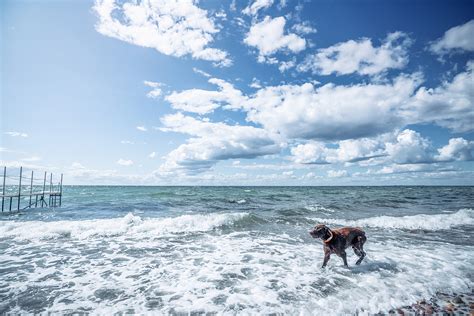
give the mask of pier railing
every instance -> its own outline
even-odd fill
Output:
[[[44,177],[40,178],[35,178],[33,169],[30,175],[23,175],[23,167],[20,167],[18,175],[7,173],[7,168],[4,167],[0,179],[2,184],[1,205],[1,212],[8,211],[18,211],[34,207],[56,207],[61,206],[62,202],[63,182],[63,174],[60,175],[60,181],[55,184],[53,181],[53,174],[51,173],[44,172]]]

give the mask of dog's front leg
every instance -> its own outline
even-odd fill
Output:
[[[343,258],[344,266],[347,267],[348,267],[347,258],[346,252],[344,251],[342,251],[341,254],[342,260]]]
[[[325,249],[324,255],[324,259],[323,263],[322,268],[325,268],[330,258],[330,251],[328,251]]]

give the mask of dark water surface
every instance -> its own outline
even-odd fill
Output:
[[[428,298],[438,291],[448,292],[469,290],[474,280],[474,187],[147,187],[67,186],[64,191],[63,207],[54,209],[35,209],[0,216],[0,312],[51,312],[62,313],[86,311],[105,314],[120,312],[144,313],[148,312],[173,313],[205,312],[231,314],[279,313],[296,314],[312,314],[316,311],[335,313],[375,313],[411,303],[422,298]],[[326,270],[320,269],[323,256],[321,242],[310,238],[308,231],[315,223],[325,223],[332,227],[358,226],[367,231],[366,258],[361,266],[353,266],[357,256],[349,252],[349,269],[343,268],[341,260],[333,255]]]

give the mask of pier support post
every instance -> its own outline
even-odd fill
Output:
[[[3,178],[3,182],[2,197],[2,214],[4,210],[4,203],[5,188],[6,172],[6,165],[4,168]]]
[[[49,197],[49,206],[53,205],[52,204],[52,197],[51,193],[52,195],[53,186],[52,182],[52,178],[53,176],[51,171],[50,176],[50,182]]]
[[[31,171],[31,175],[30,190],[29,205],[30,208],[32,204],[32,198],[33,182],[33,171]]]
[[[46,183],[46,179],[47,173],[45,170],[44,178],[43,189],[41,199],[41,207],[43,207],[43,203],[45,203],[44,198],[45,189]]]
[[[20,171],[19,184],[18,199],[17,208],[18,212],[20,210],[21,194],[22,177],[22,167],[20,167]]]
[[[62,196],[63,180],[63,175],[61,172],[60,187],[59,203],[59,206],[61,206],[62,202]]]

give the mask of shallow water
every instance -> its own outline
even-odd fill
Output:
[[[15,214],[0,216],[0,313],[76,312],[87,311],[106,314],[118,312],[169,312],[174,313],[207,312],[235,314],[275,313],[312,314],[316,311],[334,314],[383,312],[434,295],[437,291],[450,292],[468,291],[474,280],[474,187],[176,187],[96,187],[70,186],[65,188],[62,208],[53,209],[34,209]],[[353,266],[357,256],[349,252],[348,258],[350,269],[343,268],[341,259],[333,255],[326,269],[320,269],[323,256],[321,242],[311,238],[307,232],[315,223],[325,223],[333,227],[347,225],[363,227],[367,231],[366,258],[360,266]]]

